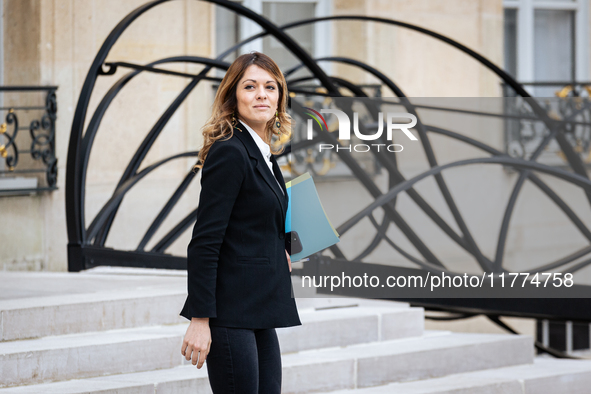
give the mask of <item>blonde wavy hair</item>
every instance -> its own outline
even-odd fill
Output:
[[[270,73],[277,82],[279,91],[277,112],[281,126],[278,130],[275,126],[275,116],[267,122],[264,141],[271,145],[271,154],[281,153],[284,148],[275,150],[271,144],[272,135],[289,135],[291,130],[291,117],[286,113],[288,97],[287,84],[283,75],[277,64],[267,55],[257,52],[252,52],[240,56],[231,64],[218,88],[212,108],[212,115],[202,129],[203,139],[203,146],[198,155],[198,162],[193,169],[202,168],[210,148],[215,141],[225,137],[231,138],[233,134],[232,118],[234,114],[238,122],[238,116],[236,92],[238,83],[249,66],[255,65]]]

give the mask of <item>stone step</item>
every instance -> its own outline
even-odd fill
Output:
[[[591,392],[591,361],[571,360],[561,360],[545,358],[536,358],[533,364],[450,375],[444,377],[420,381],[401,383],[394,383],[376,387],[357,389],[332,391],[326,394],[477,394],[584,394]]]
[[[170,394],[187,393],[212,394],[208,379],[205,364],[200,370],[191,364],[177,367],[144,372],[131,373],[84,379],[75,379],[66,381],[7,388],[0,388],[0,394],[100,394]]]
[[[381,385],[411,379],[427,379],[451,374],[530,363],[533,361],[532,338],[519,336],[470,334],[454,334],[446,332],[426,332],[423,337],[392,340],[347,346],[303,351],[283,355],[283,393],[307,393]],[[125,373],[125,363],[116,362],[120,369],[107,376],[37,385],[0,389],[0,394],[15,393],[149,393],[157,393],[188,392],[210,393],[205,368],[198,370],[190,364],[164,369],[135,373]],[[158,357],[150,343],[138,357],[137,350],[132,358],[145,358],[147,351],[153,360]],[[179,352],[180,343],[176,343],[173,351]],[[26,383],[34,383],[29,378]]]
[[[144,327],[55,336],[26,340],[0,342],[0,387],[30,383],[61,380],[174,367],[186,361],[180,354],[180,348],[189,322],[181,324]],[[421,308],[396,307],[375,303],[345,307],[337,302],[325,302],[329,309],[301,309],[300,314],[303,325],[277,330],[283,354],[298,351],[417,336],[423,334],[423,312]]]
[[[33,273],[29,276],[23,276],[23,273],[1,272],[0,277],[3,287],[0,291],[0,342],[99,331],[161,325],[187,323],[186,319],[178,315],[185,301],[186,295],[186,277],[158,277],[146,275],[121,275],[57,273]],[[341,297],[307,298],[295,299],[299,310],[336,308],[350,306],[376,306],[393,309],[408,309],[408,304],[378,300],[365,300]],[[409,329],[415,330],[417,322],[414,317],[408,324],[412,325]],[[413,335],[421,335],[423,322]],[[294,286],[300,278],[294,278]],[[386,338],[395,338],[386,334]]]
[[[352,345],[344,348],[324,349],[304,351],[284,357],[284,386],[286,393],[304,393],[376,386],[399,381],[427,379],[451,374],[524,364],[533,363],[533,346],[532,337],[484,334],[460,334],[445,332],[431,332],[427,331],[423,337]]]
[[[399,307],[393,308],[389,305],[381,306],[363,306],[354,304],[350,306],[336,307],[328,309],[299,309],[299,315],[303,325],[299,326],[277,329],[278,336],[280,341],[282,353],[289,353],[305,350],[348,345],[421,336],[424,330],[424,312],[422,308]]]
[[[187,320],[174,312],[177,308],[179,313],[187,295],[181,291],[155,287],[148,287],[143,289],[123,290],[115,290],[92,293],[38,297],[0,301],[0,309],[2,324],[0,335],[1,341],[9,341],[88,332],[187,322]]]
[[[131,329],[113,330],[97,333],[74,334],[0,343],[0,387],[114,374],[168,368],[182,364],[182,357],[180,353],[181,341],[186,329],[186,325],[173,325]]]
[[[120,275],[108,274],[39,272],[0,272],[0,281],[3,285],[0,289],[0,341],[7,341],[86,332],[186,322],[184,318],[178,316],[186,296],[186,276]]]

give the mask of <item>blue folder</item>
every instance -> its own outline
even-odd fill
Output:
[[[290,256],[292,261],[298,261],[339,242],[339,235],[328,218],[323,208],[313,181],[309,173],[306,173],[285,184],[289,198],[288,208],[286,218],[286,232],[295,231],[298,233],[303,250]]]

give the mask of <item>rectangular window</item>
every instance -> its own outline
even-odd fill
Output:
[[[233,46],[240,41],[240,17],[234,12],[220,6],[215,6],[215,25],[216,57],[220,54]],[[231,63],[240,53],[239,51],[235,51],[223,60]],[[222,77],[225,73],[225,70],[218,70],[217,75]]]
[[[536,82],[568,82],[575,79],[575,71],[574,46],[575,42],[574,19],[574,11],[560,10],[537,9],[534,13],[534,78]],[[539,97],[552,97],[559,86],[536,86],[535,95]]]
[[[504,53],[505,71],[515,78],[517,77],[517,9],[504,9]]]
[[[266,0],[263,4],[263,15],[270,20],[279,26],[287,24],[291,22],[307,19],[314,18],[316,3],[312,2],[267,2]],[[299,64],[299,60],[281,43],[273,37],[267,36],[263,40],[263,52],[269,56],[277,62],[281,70],[285,71],[294,66]],[[307,25],[288,30],[288,34],[309,54],[313,57],[315,52],[314,43],[315,38],[314,31],[311,25]],[[292,75],[294,77],[307,74],[306,70],[301,70],[297,73]]]
[[[277,0],[273,1],[261,0],[242,0],[237,2],[264,16],[278,26],[301,20],[328,15],[330,11],[331,0],[305,0],[301,1],[289,0]],[[261,31],[260,27],[246,18],[241,17],[230,11],[220,6],[215,6],[216,55],[218,55],[237,43]],[[330,55],[330,26],[326,23],[307,25],[288,30],[287,33],[308,53],[313,57]],[[224,59],[231,63],[238,55],[255,50],[265,53],[275,60],[283,72],[300,63],[298,59],[275,38],[268,35],[261,39],[256,39]],[[292,76],[296,78],[301,75],[307,75],[307,71],[303,69]],[[331,67],[326,63],[321,65],[326,71]],[[224,72],[220,71],[217,76],[223,76]]]
[[[537,97],[544,107],[562,117],[576,113],[581,117],[574,120],[583,120],[588,112],[577,108],[577,100],[558,98],[558,94],[590,96],[583,83],[589,80],[591,70],[589,62],[590,57],[589,32],[589,0],[504,0],[504,41],[505,69],[519,81],[532,96]],[[542,125],[521,121],[506,120],[506,150],[511,156],[527,158],[534,152],[541,139],[549,133]],[[570,134],[569,141],[585,163],[591,164],[591,155],[584,126],[575,126]],[[554,166],[563,166],[565,162],[558,144],[553,140],[539,157],[539,162]],[[508,114],[522,113],[528,106],[520,107],[518,100],[505,107]],[[504,96],[514,96],[512,89],[507,89]]]
[[[589,80],[591,72],[590,63],[589,6],[590,0],[504,0],[504,66],[506,71],[520,82],[524,83],[526,88],[532,95],[540,97],[552,97],[565,86],[577,81],[582,82]]]

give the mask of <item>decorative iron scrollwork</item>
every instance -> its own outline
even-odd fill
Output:
[[[15,111],[11,108],[6,116],[5,121],[2,125],[2,134],[6,142],[0,146],[0,154],[5,161],[5,164],[10,172],[14,171],[14,168],[18,162],[18,154],[19,156],[18,148],[15,142],[19,129],[19,125],[18,118],[14,112]],[[13,125],[12,132],[9,131],[10,125]],[[13,154],[8,154],[9,150],[11,150]]]
[[[581,161],[587,166],[591,166],[591,129],[589,125],[591,121],[591,102],[590,97],[574,96],[572,87],[569,85],[557,92],[557,97],[537,99],[545,110],[550,118],[559,122],[563,127],[564,140],[569,143],[573,152],[579,156]],[[511,118],[505,120],[506,134],[506,151],[512,157],[526,159],[530,157],[545,138],[549,136],[551,131],[544,122],[540,122],[528,103],[518,98],[507,100],[510,104],[505,107],[506,114]],[[568,166],[568,161],[561,146],[556,143],[551,143],[546,146],[540,157],[539,161],[547,165],[560,166]]]
[[[313,95],[319,98],[344,96],[343,88],[357,97],[368,97],[367,93],[351,81],[327,74],[317,63],[324,62],[342,63],[365,71],[397,97],[399,105],[419,119],[416,128],[429,169],[408,180],[400,170],[395,155],[375,154],[376,159],[388,175],[388,192],[383,192],[360,162],[345,151],[341,160],[376,204],[352,217],[337,229],[341,235],[367,216],[376,230],[375,238],[350,260],[337,244],[329,249],[334,257],[317,255],[309,264],[317,264],[319,257],[334,262],[373,264],[365,260],[380,243],[388,243],[409,261],[426,270],[434,269],[451,272],[453,267],[433,250],[398,211],[396,200],[398,194],[405,192],[453,242],[472,256],[486,272],[502,272],[509,227],[517,199],[526,181],[531,181],[555,201],[591,242],[591,233],[566,204],[537,176],[536,172],[562,177],[581,188],[591,203],[591,183],[579,155],[573,154],[579,130],[573,129],[574,145],[567,129],[574,120],[564,121],[571,110],[557,108],[558,120],[533,98],[524,87],[491,61],[456,41],[422,27],[391,19],[351,15],[330,16],[299,21],[283,26],[277,26],[262,16],[236,2],[224,0],[206,0],[259,24],[262,32],[241,42],[212,59],[185,55],[156,60],[146,65],[119,62],[106,64],[106,59],[118,39],[133,22],[151,9],[171,0],[154,0],[140,6],[125,17],[110,34],[99,50],[88,72],[79,97],[71,128],[66,180],[66,195],[68,238],[68,271],[78,271],[101,265],[186,269],[186,258],[165,253],[167,248],[195,222],[196,210],[189,212],[148,250],[147,246],[196,175],[192,170],[187,173],[145,231],[138,245],[132,245],[126,250],[107,248],[106,241],[126,193],[152,171],[170,161],[186,157],[195,157],[198,152],[188,152],[167,157],[140,170],[145,158],[169,120],[199,83],[211,79],[206,75],[214,68],[225,70],[230,66],[223,59],[249,42],[270,34],[287,48],[302,64],[285,72],[291,97],[295,94]],[[347,21],[378,23],[411,30],[449,45],[474,59],[512,88],[524,105],[518,112],[501,114],[500,118],[544,123],[547,133],[532,128],[523,132],[523,137],[515,138],[513,157],[509,157],[500,150],[455,131],[425,123],[417,111],[420,107],[407,98],[400,86],[387,76],[372,66],[357,60],[344,57],[313,58],[284,31],[320,22]],[[100,124],[109,106],[130,80],[144,72],[173,74],[189,81],[145,136],[121,175],[112,195],[90,222],[86,223],[86,180],[89,158]],[[442,173],[449,168],[481,164],[514,167],[519,174],[505,208],[493,256],[487,256],[473,235]],[[439,164],[430,137],[433,133],[469,144],[492,156]],[[308,150],[319,141],[339,145],[336,135],[328,130],[319,130],[315,141],[292,141],[281,155],[298,154],[302,164],[310,164],[317,174],[325,170],[326,157],[314,157]],[[433,177],[456,225],[451,226],[413,185],[425,177]],[[114,73],[115,67],[133,69],[116,81],[102,99],[87,126],[85,122],[97,78]],[[550,141],[557,143],[573,173],[536,162]],[[481,303],[472,305],[461,300],[460,306],[480,311],[515,311],[518,307],[521,315],[538,316],[532,302],[521,306],[517,301],[500,309]],[[560,305],[549,310],[543,300],[536,304],[549,317],[590,319],[588,298],[576,315],[566,315]],[[163,70],[153,67],[173,62],[199,64],[204,68],[196,75]],[[385,233],[392,226],[396,226],[415,248],[418,257],[395,244]],[[308,82],[318,84],[313,90],[306,89],[301,80],[290,78],[290,73],[304,66],[309,72]],[[291,99],[291,109],[304,118],[303,106]],[[438,308],[452,305],[445,298],[433,301]],[[372,217],[372,211],[379,208],[385,213],[382,218]],[[583,134],[580,145],[583,151],[587,143]],[[581,107],[572,110],[581,114]]]
[[[44,106],[21,106],[13,108],[0,108],[7,111],[4,123],[0,124],[0,156],[6,169],[0,168],[0,176],[4,178],[10,178],[20,174],[26,174],[45,173],[45,185],[30,189],[0,189],[0,194],[14,194],[18,192],[32,192],[56,189],[57,177],[57,160],[55,154],[55,122],[57,114],[57,102],[56,93],[57,87],[26,87],[12,86],[10,87],[0,87],[0,92],[13,92],[21,94],[28,92],[47,92],[46,94]],[[43,111],[39,118],[31,121],[28,127],[21,128],[17,111],[23,111]],[[25,167],[18,161],[24,153],[28,153],[33,160],[43,164],[43,168]],[[19,135],[19,131],[28,129],[30,138],[29,150],[23,149],[23,135]]]

